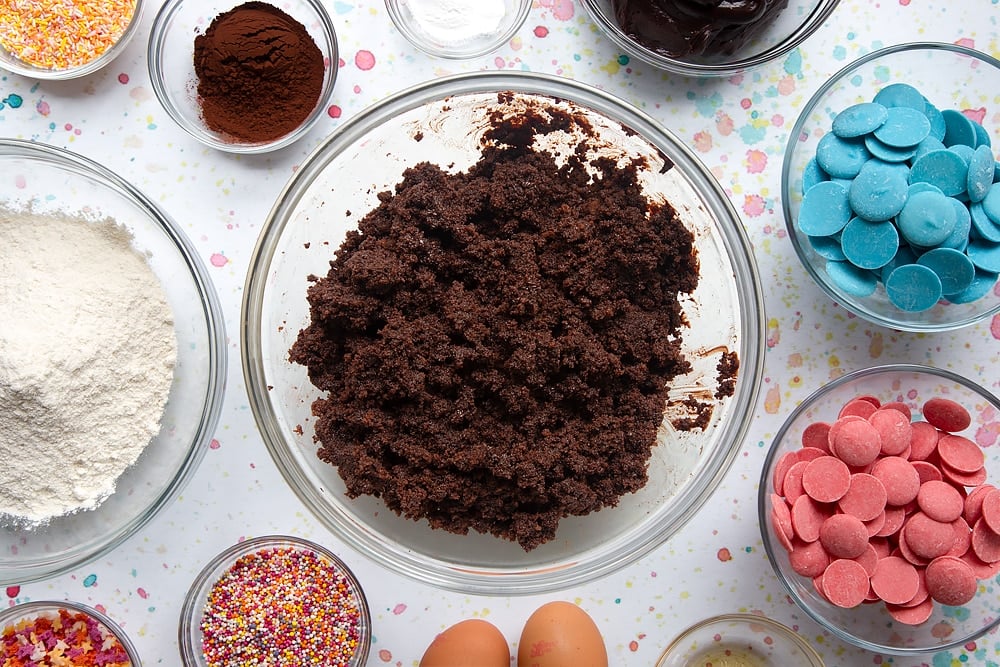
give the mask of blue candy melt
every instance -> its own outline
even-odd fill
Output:
[[[842,138],[850,138],[863,136],[879,128],[889,117],[888,109],[881,104],[871,102],[855,104],[837,114],[832,123],[832,132]]]
[[[829,175],[824,172],[819,166],[814,157],[808,161],[803,171],[802,184],[802,190],[803,194],[814,185],[823,181],[829,180]]]
[[[926,109],[927,102],[922,93],[911,85],[903,83],[894,83],[886,86],[880,89],[873,99],[873,102],[880,104],[886,107],[908,107],[922,111]]]
[[[912,146],[900,148],[888,145],[877,139],[875,135],[868,134],[864,138],[865,146],[873,157],[883,161],[897,163],[905,162],[915,156],[918,150],[918,146]]]
[[[826,270],[831,282],[844,292],[853,296],[862,297],[870,296],[875,291],[877,284],[876,276],[870,271],[858,268],[849,262],[826,261]]]
[[[887,120],[872,132],[879,141],[889,146],[900,148],[917,146],[920,142],[929,136],[930,130],[930,122],[923,111],[908,107],[894,107],[887,110]]]
[[[840,239],[842,250],[847,260],[860,269],[877,269],[883,267],[893,259],[899,247],[899,234],[893,224],[887,221],[879,222],[871,222],[858,217],[849,221],[842,233]]]
[[[990,190],[992,185],[995,167],[995,161],[989,145],[980,145],[975,149],[969,162],[969,168],[967,176],[967,191],[971,202],[981,202]]]
[[[933,270],[940,280],[942,293],[946,296],[961,293],[971,286],[975,276],[975,268],[972,262],[965,253],[954,249],[946,248],[937,248],[922,254],[916,262]]]
[[[907,199],[897,218],[900,233],[905,240],[912,245],[927,248],[936,246],[948,238],[956,225],[956,214],[952,204],[948,197],[928,191],[917,193]]]
[[[946,125],[940,110],[935,106],[927,101],[924,111],[930,123],[930,137],[940,141],[944,138],[946,131]]]
[[[959,144],[975,147],[977,144],[977,133],[975,129],[975,123],[959,111],[952,109],[946,109],[941,112],[945,122],[946,130],[945,136],[942,141],[947,146]]]
[[[943,297],[941,281],[937,274],[930,268],[919,264],[907,264],[898,267],[891,273],[885,281],[886,293],[890,301],[899,309],[910,312],[920,312],[931,308]]]
[[[998,274],[976,270],[975,277],[972,283],[967,289],[960,293],[946,296],[947,300],[956,304],[962,304],[974,302],[981,298],[990,292],[996,283],[998,278]]]
[[[976,239],[978,240],[971,240],[967,248],[966,252],[970,259],[977,268],[990,273],[1000,273],[1000,244]]]
[[[1000,187],[991,187],[981,202],[984,212],[989,219],[996,224],[1000,225]]]
[[[860,217],[870,221],[887,221],[899,214],[908,198],[907,170],[898,168],[895,164],[873,159],[865,163],[849,189],[849,203],[854,212]]]
[[[995,243],[1000,242],[1000,227],[987,215],[981,202],[971,203],[968,209],[970,214],[972,231],[974,230],[976,237]]]
[[[921,182],[931,183],[939,188],[945,195],[952,196],[965,192],[967,183],[967,166],[964,160],[955,152],[946,149],[931,151],[919,157],[914,161],[910,171],[909,179],[910,183]]]
[[[871,156],[864,144],[863,139],[843,139],[832,133],[828,133],[821,138],[817,145],[816,159],[819,166],[832,177],[841,178],[851,178],[855,177],[863,165]]]
[[[809,236],[830,236],[842,230],[852,216],[848,198],[848,189],[838,183],[831,181],[823,181],[813,186],[804,194],[797,221],[798,226],[801,232]]]

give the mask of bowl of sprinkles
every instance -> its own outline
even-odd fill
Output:
[[[7,608],[0,613],[0,664],[27,667],[100,665],[104,667],[137,667],[141,665],[136,649],[120,627],[104,613],[83,604],[65,601],[33,601]]]
[[[183,605],[179,630],[180,651],[185,665],[204,667],[236,667],[267,664],[295,667],[320,664],[338,667],[353,667],[365,664],[370,649],[371,633],[370,613],[362,588],[349,568],[332,552],[308,540],[291,536],[263,536],[242,541],[221,552],[202,571],[191,586]]]
[[[0,5],[0,69],[33,78],[54,80],[77,78],[97,71],[112,61],[126,46],[137,31],[143,0],[76,0],[72,2],[53,0],[40,0],[31,2],[7,2]]]

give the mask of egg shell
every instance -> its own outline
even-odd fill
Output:
[[[517,662],[518,667],[608,667],[608,657],[603,638],[595,622],[582,608],[569,602],[555,601],[543,605],[532,614],[526,622],[519,640]]]
[[[437,635],[426,650],[418,667],[510,667],[511,657],[508,642],[502,633],[492,624],[480,619],[467,619],[451,626]]]

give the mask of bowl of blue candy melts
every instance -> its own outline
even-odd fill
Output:
[[[782,165],[782,208],[790,240],[808,273],[834,301],[855,314],[877,324],[904,331],[946,331],[970,325],[1000,312],[1000,123],[1000,60],[954,43],[908,43],[870,52],[837,72],[809,99],[791,132]]]

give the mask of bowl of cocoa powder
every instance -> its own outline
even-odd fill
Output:
[[[576,82],[538,74],[485,72],[446,77],[411,88],[361,113],[318,148],[291,180],[270,213],[251,262],[243,307],[243,365],[252,408],[268,449],[291,487],[322,522],[360,552],[399,573],[443,588],[488,594],[534,593],[575,585],[616,570],[662,544],[700,508],[731,464],[748,425],[761,379],[763,316],[759,279],[740,221],[722,190],[698,159],[664,128],[618,99]],[[363,156],[365,175],[350,166]]]
[[[148,66],[154,92],[167,113],[187,133],[212,148],[235,153],[261,153],[285,147],[307,134],[326,111],[335,83],[339,60],[337,37],[330,17],[320,0],[295,0],[278,6],[257,0],[197,2],[190,0],[170,0],[163,5],[153,21],[148,44]]]

